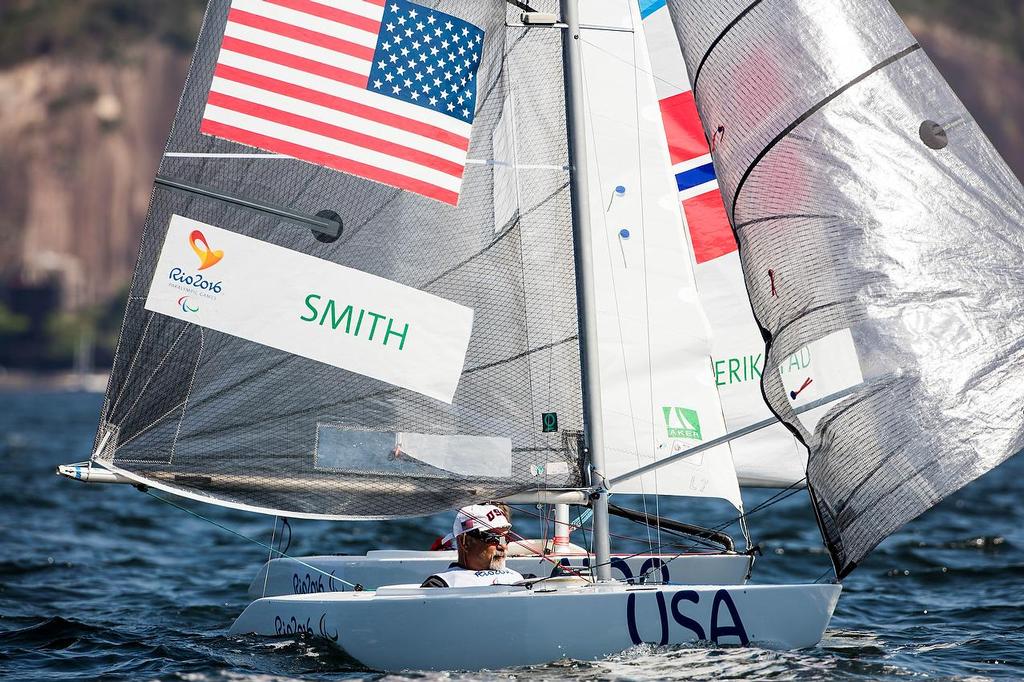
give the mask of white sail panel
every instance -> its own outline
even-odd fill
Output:
[[[773,416],[761,395],[760,382],[764,367],[764,341],[752,315],[735,242],[723,206],[707,142],[699,120],[681,51],[664,1],[640,3],[644,14],[643,26],[671,157],[672,173],[687,224],[700,302],[711,327],[712,376],[719,394],[730,433]],[[765,486],[788,486],[803,480],[806,466],[806,451],[780,423],[737,439],[730,443],[737,473],[742,485]],[[813,362],[814,358],[805,354],[797,359]]]
[[[607,474],[612,478],[725,434],[725,424],[711,374],[708,331],[695,286],[684,227],[678,207],[653,80],[641,32],[592,30],[584,32],[584,52],[589,121],[591,204],[596,287],[604,435]],[[740,496],[728,444],[614,486],[616,492],[721,497],[740,507]],[[590,25],[628,29],[640,25],[639,9],[634,2],[608,1],[587,3],[583,19]]]
[[[173,214],[146,301],[146,309],[152,311],[407,388],[450,404],[461,376],[472,328],[473,310],[405,285],[194,220]],[[279,272],[292,273],[284,278],[273,275]]]
[[[669,8],[694,80],[697,104],[709,138],[723,125],[728,131],[714,153],[722,191],[740,247],[749,297],[766,342],[768,367],[784,367],[788,358],[804,349],[855,359],[865,380],[810,427],[794,410],[817,375],[827,391],[857,379],[857,374],[816,370],[793,384],[784,373],[764,372],[762,387],[771,408],[809,448],[807,484],[838,578],[848,575],[887,535],[1024,447],[1024,396],[1020,382],[1024,318],[1019,256],[1024,250],[1024,189],[886,0],[833,3],[804,0],[782,3],[750,3],[733,0],[668,0]]]

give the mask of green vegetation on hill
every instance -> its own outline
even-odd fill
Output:
[[[954,29],[980,37],[1003,47],[1019,59],[1024,60],[1024,0],[893,0],[893,5],[903,15],[911,14],[927,22],[942,23]]]
[[[120,48],[140,39],[154,37],[183,51],[191,51],[201,22],[206,0],[3,0],[0,4],[0,68],[43,55],[58,54],[65,56],[88,54],[109,58],[117,57]]]

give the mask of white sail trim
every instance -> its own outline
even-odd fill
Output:
[[[607,476],[613,478],[727,433],[710,371],[710,347],[706,323],[699,302],[651,71],[642,32],[582,31],[588,116],[591,202],[604,433]],[[739,508],[743,507],[728,445],[721,445],[647,474],[617,483],[612,490],[617,493],[661,494],[723,498]],[[633,2],[625,15],[622,0],[587,3],[588,18],[611,26],[618,20],[625,27],[640,26],[639,10]]]

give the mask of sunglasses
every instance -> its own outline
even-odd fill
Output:
[[[506,536],[509,530],[505,529],[498,531],[475,529],[465,533],[476,540],[489,544],[494,544],[499,545],[505,543],[507,539]]]

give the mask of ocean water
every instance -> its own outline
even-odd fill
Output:
[[[102,400],[93,393],[0,393],[0,679],[179,680],[406,679],[366,671],[339,652],[316,641],[292,641],[226,636],[227,628],[246,605],[246,588],[267,554],[264,549],[126,486],[83,485],[54,476],[55,465],[87,458]],[[501,678],[523,680],[798,679],[1024,678],[1024,459],[1017,457],[948,499],[889,539],[848,580],[831,625],[818,648],[796,652],[704,647],[639,647],[601,662],[563,661],[548,665],[469,674],[410,674],[406,678],[471,680]],[[805,494],[801,492],[750,518],[751,533],[764,551],[755,568],[755,582],[814,581],[829,569]],[[361,553],[374,548],[423,548],[450,523],[450,514],[430,518],[382,523],[332,523],[293,521],[292,556],[313,553]],[[265,543],[270,539],[272,519],[189,503],[195,512]],[[727,508],[698,501],[661,499],[659,512],[670,517],[712,524],[729,517]],[[645,538],[638,526],[615,525],[617,533]],[[772,493],[756,490],[745,497],[749,508]],[[529,509],[517,514],[529,534]],[[638,508],[643,502],[637,498],[621,502]],[[643,548],[626,541],[615,549]]]

